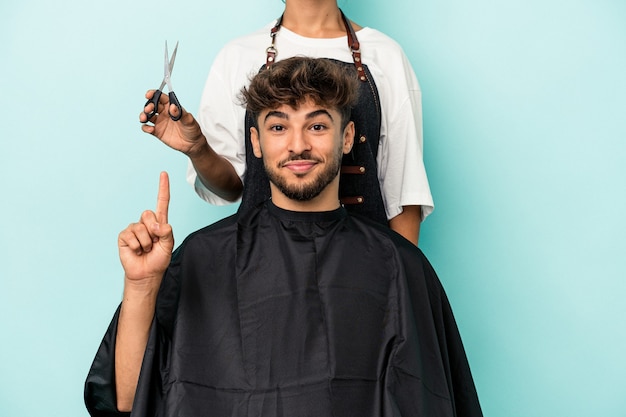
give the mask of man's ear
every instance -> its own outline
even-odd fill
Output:
[[[259,135],[258,131],[255,127],[251,127],[250,130],[250,138],[253,150],[254,155],[258,158],[262,158],[262,153],[260,143]]]
[[[354,122],[350,121],[344,129],[343,136],[343,153],[348,154],[351,150],[353,146],[355,133],[355,129]]]

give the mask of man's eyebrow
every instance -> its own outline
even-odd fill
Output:
[[[321,115],[325,115],[333,121],[334,121],[333,117],[328,110],[324,109],[319,109],[309,113],[305,116],[307,120],[317,117]],[[275,117],[287,120],[290,118],[287,113],[276,110],[271,110],[265,115],[264,122],[271,117]]]
[[[283,119],[288,120],[288,116],[286,113],[275,110],[272,110],[267,113],[264,119],[264,121],[271,117],[277,117]]]
[[[332,120],[330,121],[335,121],[330,113],[330,112],[325,109],[319,109],[307,114],[306,117],[306,119],[311,119],[321,115],[325,115],[329,117]]]

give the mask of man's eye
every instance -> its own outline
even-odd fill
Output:
[[[269,127],[271,131],[280,132],[284,130],[284,127],[281,125],[274,125]]]
[[[311,126],[311,129],[315,131],[321,131],[325,129],[326,127],[325,125],[321,124],[315,124]]]

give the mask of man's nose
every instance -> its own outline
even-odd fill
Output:
[[[305,133],[301,131],[292,131],[289,140],[289,148],[288,150],[292,153],[297,154],[301,154],[306,151],[310,151],[310,144]]]

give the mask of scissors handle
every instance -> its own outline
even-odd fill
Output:
[[[172,104],[176,106],[178,110],[178,116],[173,116],[170,112],[170,116],[173,121],[175,121],[179,120],[182,116],[182,108],[174,92],[171,91],[168,93],[169,97],[169,101],[171,106]],[[169,108],[168,111],[169,113]]]
[[[153,97],[150,100],[149,98],[144,106],[144,109],[148,104],[153,103],[154,106],[153,110],[148,113],[143,112],[147,115],[148,120],[155,116],[157,112],[160,97],[162,93],[161,90],[155,90]],[[177,107],[178,111],[178,115],[174,116],[170,114],[170,118],[174,121],[178,121],[182,116],[182,108],[174,92],[169,92],[168,94],[169,98],[169,102]],[[169,114],[169,108],[168,111]]]
[[[150,100],[149,98],[144,106],[144,109],[148,104],[153,103],[154,107],[152,111],[148,113],[143,112],[147,115],[147,119],[149,120],[156,115],[158,108],[159,100],[162,93],[161,90],[156,89],[151,99]]]

